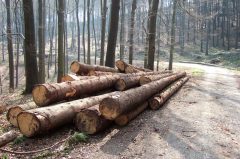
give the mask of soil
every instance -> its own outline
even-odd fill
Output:
[[[82,143],[76,144],[71,147],[67,147],[65,143],[50,151],[39,154],[25,156],[17,155],[9,155],[10,158],[32,158],[36,157],[41,158],[68,158],[113,159],[137,158],[150,159],[157,158],[198,159],[209,158],[214,159],[223,158],[233,158],[240,159],[240,139],[239,135],[240,129],[240,77],[238,73],[222,68],[207,66],[196,64],[178,63],[173,66],[183,69],[199,69],[204,71],[203,75],[193,77],[184,85],[180,91],[171,98],[160,110],[156,111],[147,110],[126,126],[122,127],[115,126],[108,130],[97,135],[90,136],[90,140],[86,143]],[[72,125],[67,127],[57,130],[49,135],[32,139],[27,139],[23,142],[17,145],[7,145],[6,149],[21,151],[37,150],[51,145],[67,137],[72,130]]]

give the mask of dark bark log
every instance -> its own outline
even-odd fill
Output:
[[[74,121],[75,121],[75,125],[78,130],[82,132],[84,132],[88,134],[95,134],[106,129],[107,128],[112,124],[112,121],[110,120],[105,119],[101,114],[99,110],[99,105],[95,105],[95,106],[83,110],[78,113],[77,114]]]
[[[141,103],[147,100],[155,94],[162,90],[170,84],[175,81],[182,77],[186,76],[186,75],[185,71],[184,73],[179,73],[173,76],[169,77],[156,81],[150,83],[139,87],[122,92],[118,92],[118,94],[111,97],[106,98],[100,103],[100,107],[99,108],[101,113],[106,119],[113,120],[124,113],[134,109]]]
[[[22,112],[18,115],[17,119],[20,131],[24,136],[30,137],[34,136],[38,134],[45,134],[54,129],[63,125],[72,123],[76,114],[82,110],[98,104],[103,99],[107,97],[115,94],[117,92],[112,92],[112,93],[96,96],[91,97],[64,103],[53,105],[49,107],[47,107],[39,108]]]
[[[156,110],[160,108],[170,97],[180,89],[182,85],[183,85],[188,81],[189,77],[185,77],[175,82],[168,87],[162,92],[151,99],[149,101],[149,105],[151,109]]]

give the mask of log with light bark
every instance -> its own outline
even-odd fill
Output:
[[[175,81],[182,77],[186,76],[185,72],[181,73],[178,73],[175,75],[161,79],[139,87],[127,90],[128,91],[119,92],[115,95],[111,97],[105,98],[100,104],[99,108],[101,113],[106,119],[113,120],[117,118],[120,115],[124,113],[134,109],[138,104],[142,103],[147,100],[155,94],[162,90],[170,84]]]
[[[84,132],[88,134],[95,134],[106,129],[107,128],[112,124],[112,121],[110,120],[105,119],[101,114],[99,110],[99,105],[95,105],[95,106],[83,110],[78,113],[77,114],[74,121],[75,121],[75,125],[78,130],[82,132]]]
[[[12,130],[8,132],[3,134],[3,135],[0,136],[0,147],[4,146],[17,138],[18,134],[15,130]]]
[[[86,74],[89,76],[96,76],[109,75],[113,75],[113,72],[105,72],[92,70],[88,72],[90,73]]]
[[[163,74],[153,75],[141,76],[139,80],[140,85],[143,85],[151,82],[154,81],[167,77],[171,76],[172,75],[177,74],[175,73],[167,73]]]
[[[138,67],[128,64],[122,60],[117,60],[115,63],[116,67],[118,68],[120,72],[130,73],[145,72],[151,72],[152,70],[142,68]]]
[[[94,94],[99,91],[105,90],[113,87],[115,83],[120,77],[119,75],[108,75],[104,76],[101,76],[91,79],[76,81],[71,81],[59,83],[45,84],[40,84],[35,86],[32,93],[34,102],[39,106],[45,106],[47,105],[65,100],[74,99],[84,97]]]
[[[137,108],[121,115],[114,120],[116,124],[122,126],[126,125],[132,120],[135,118],[141,113],[148,107],[148,102],[144,102],[142,105],[141,103],[139,107],[138,105]]]
[[[185,77],[175,82],[168,87],[162,92],[161,93],[156,95],[152,98],[149,101],[149,105],[151,109],[156,110],[160,108],[169,98],[181,88],[181,86],[185,84],[189,79],[189,77]]]
[[[119,70],[110,67],[95,65],[90,65],[81,63],[77,61],[73,61],[71,64],[70,69],[73,73],[80,75],[86,75],[90,72],[89,71],[93,70],[96,71],[111,72],[117,73],[118,71]]]
[[[34,109],[38,107],[34,102],[30,102],[28,103],[16,106],[14,106],[8,109],[6,116],[8,121],[13,125],[13,126],[18,127],[17,120],[17,115],[21,112],[25,110],[27,110]]]
[[[64,75],[61,79],[61,82],[74,81],[84,80],[89,79],[95,78],[95,76],[79,76],[71,74],[66,74],[68,75]]]
[[[29,138],[38,134],[45,134],[54,129],[61,126],[72,123],[76,114],[82,110],[98,104],[103,99],[109,96],[116,94],[118,92],[113,92],[111,93],[105,94],[77,100],[72,101],[58,104],[47,107],[45,107],[29,110],[21,112],[17,117],[18,125],[21,133]]]

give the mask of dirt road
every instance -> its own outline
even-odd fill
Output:
[[[164,107],[158,111],[147,111],[140,115],[137,119],[130,123],[127,127],[121,128],[116,127],[105,133],[97,137],[92,138],[90,144],[84,145],[77,145],[68,157],[77,158],[96,158],[100,159],[111,158],[142,158],[147,159],[164,158],[168,159],[172,158],[200,159],[205,159],[209,158],[213,159],[222,158],[240,158],[240,138],[239,134],[240,130],[240,76],[235,75],[230,71],[226,69],[208,66],[204,66],[195,64],[176,64],[181,67],[187,67],[203,69],[205,72],[203,77],[190,80]]]

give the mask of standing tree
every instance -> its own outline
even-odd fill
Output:
[[[110,25],[109,32],[108,43],[107,47],[106,60],[105,65],[110,67],[114,67],[115,63],[115,51],[117,38],[118,28],[119,14],[120,4],[120,0],[112,0],[111,9]]]
[[[149,37],[148,41],[149,39],[148,46],[148,68],[152,70],[154,70],[154,64],[155,48],[155,44],[156,24],[157,12],[158,8],[159,0],[152,0],[151,7],[150,17],[149,22]]]
[[[79,22],[80,24],[79,19],[79,14],[78,16],[79,12],[79,7],[78,9],[79,5],[79,0],[75,0],[76,6],[76,12],[77,26],[77,49],[78,61],[80,61],[80,25]]]
[[[123,0],[121,0],[121,20],[120,35],[120,60],[123,60],[124,58],[124,51],[125,35],[125,25],[124,27],[125,19],[125,1]]]
[[[57,81],[60,82],[62,77],[64,74],[64,64],[65,60],[64,51],[64,16],[65,8],[65,4],[64,0],[58,0],[58,72]]]
[[[39,16],[38,14],[39,20],[38,36],[39,42],[39,60],[39,83],[45,83],[45,18],[46,20],[45,13],[45,0],[38,0],[38,10]]]
[[[101,48],[100,61],[100,65],[103,65],[104,63],[104,52],[105,50],[104,51],[105,46],[104,48],[105,44],[105,38],[106,24],[106,20],[107,6],[106,7],[107,3],[106,5],[107,1],[105,0],[101,0],[101,20],[102,18],[101,25]]]
[[[33,5],[32,0],[23,0],[23,5],[24,19],[25,37],[24,43],[25,51],[25,68],[26,80],[26,84],[25,93],[31,93],[34,86],[34,85],[38,83],[38,72],[37,63],[36,52],[35,37],[34,18],[33,9]]]
[[[13,51],[12,36],[11,19],[10,2],[10,0],[6,0],[7,17],[7,35],[8,47],[9,63],[9,77],[10,79],[9,92],[12,92],[14,89],[14,70]]]
[[[88,0],[87,3],[87,21],[88,19],[87,24],[87,32],[88,36],[87,41],[88,41],[87,54],[87,64],[91,64],[91,54],[90,50],[91,52],[90,47],[90,0]]]
[[[134,43],[133,45],[134,41],[133,43],[134,28],[135,15],[136,5],[137,0],[136,2],[136,0],[132,0],[132,5],[131,16],[130,23],[129,38],[129,64],[132,64],[133,56],[133,49],[134,49],[133,47]]]
[[[86,57],[85,42],[85,24],[86,20],[85,16],[86,10],[86,0],[84,0],[84,4],[83,8],[84,6],[83,13],[83,26],[82,30],[83,28],[82,33],[82,41],[83,49],[84,59],[84,63],[86,63]]]

